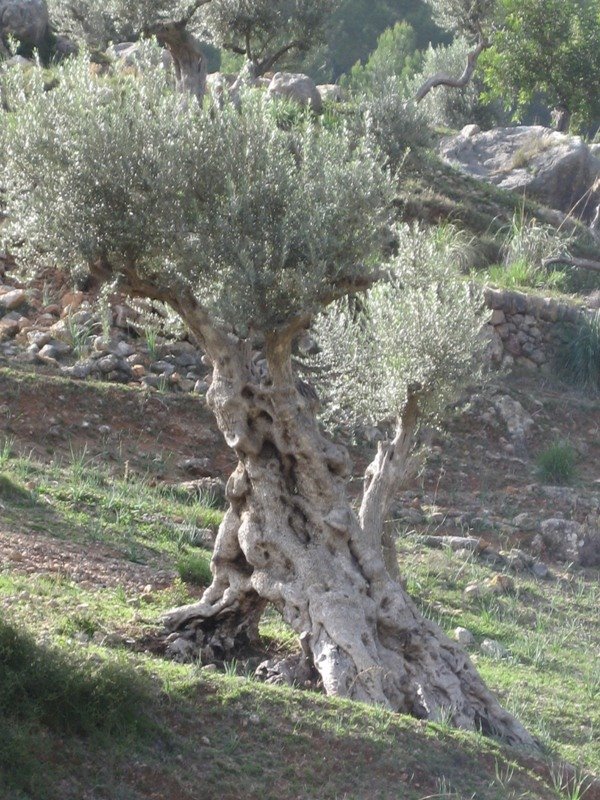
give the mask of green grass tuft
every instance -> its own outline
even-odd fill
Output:
[[[565,288],[566,274],[559,270],[548,270],[534,266],[523,258],[506,265],[494,265],[488,268],[484,274],[487,282],[500,288],[513,289],[545,289],[559,291]]]
[[[182,553],[179,557],[176,564],[177,570],[180,577],[184,582],[200,586],[209,586],[212,580],[212,575],[210,567],[210,557],[202,553]]]
[[[576,476],[576,452],[572,446],[566,442],[559,441],[553,444],[539,454],[537,461],[538,475],[544,482],[561,485],[572,483]]]
[[[600,310],[590,317],[583,318],[569,339],[562,346],[558,354],[558,361],[559,369],[565,378],[584,390],[595,392],[600,391]]]

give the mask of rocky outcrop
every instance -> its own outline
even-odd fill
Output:
[[[541,126],[510,127],[481,132],[477,126],[469,125],[457,135],[442,139],[440,154],[445,161],[474,177],[506,189],[529,195],[553,209],[565,212],[573,211],[578,217],[591,221],[600,202],[600,192],[595,185],[600,173],[600,159],[580,137],[557,132]]]

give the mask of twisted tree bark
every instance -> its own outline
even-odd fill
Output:
[[[207,62],[199,42],[186,28],[187,20],[159,23],[152,25],[148,32],[155,35],[159,43],[167,48],[173,60],[177,91],[194,96],[201,105],[206,92]]]
[[[401,580],[394,540],[386,526],[392,503],[397,494],[416,474],[421,463],[419,455],[413,452],[414,444],[418,426],[420,386],[416,384],[409,387],[405,405],[397,421],[394,438],[390,441],[379,443],[376,456],[366,470],[363,495],[359,513],[360,524],[367,539],[374,548],[382,548],[384,562],[390,576],[395,580]]]
[[[297,391],[291,366],[290,337],[271,338],[266,347],[267,370],[258,369],[246,344],[232,337],[207,344],[213,364],[213,380],[207,397],[227,442],[235,451],[240,461],[226,488],[230,506],[218,534],[212,565],[213,581],[200,602],[171,611],[165,618],[166,628],[194,636],[198,651],[208,645],[224,654],[249,637],[266,602],[273,604],[288,624],[303,637],[328,694],[353,698],[432,720],[449,717],[456,726],[483,731],[512,744],[535,745],[531,736],[496,700],[482,682],[467,655],[434,624],[423,617],[400,584],[390,578],[379,548],[370,543],[347,499],[346,486],[351,468],[346,450],[324,438],[315,419],[310,400]]]

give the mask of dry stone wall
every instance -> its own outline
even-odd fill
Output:
[[[525,294],[520,292],[488,288],[485,292],[485,301],[491,312],[486,332],[490,338],[490,353],[493,363],[507,367],[518,365],[532,369],[550,370],[562,341],[567,341],[577,326],[585,316],[594,312],[550,298]]]
[[[5,274],[8,269],[7,258],[0,253],[0,363],[7,358],[53,366],[63,374],[77,379],[96,378],[109,381],[138,383],[145,387],[206,393],[210,380],[210,365],[204,363],[202,353],[190,342],[158,338],[154,347],[146,339],[144,326],[139,314],[121,298],[114,298],[103,325],[96,298],[92,295],[71,291],[66,284],[54,287],[53,297],[46,298],[44,289],[37,286],[26,286]],[[509,368],[515,365],[551,371],[559,343],[569,337],[584,315],[593,312],[549,298],[527,295],[520,292],[487,288],[484,296],[491,313],[485,332],[490,341],[489,351],[493,364]]]

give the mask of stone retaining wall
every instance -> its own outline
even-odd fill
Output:
[[[579,322],[593,312],[550,298],[524,294],[520,292],[487,288],[485,292],[485,300],[492,313],[486,328],[491,340],[490,353],[493,363],[508,367],[516,364],[532,369],[550,370],[560,343],[569,339]]]

